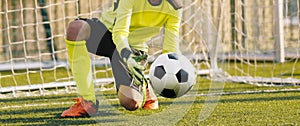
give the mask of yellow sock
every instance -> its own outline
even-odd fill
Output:
[[[86,100],[92,101],[92,102],[96,103],[95,91],[94,90],[94,85],[93,81],[91,68],[89,55],[85,43],[86,45],[86,41],[70,41],[66,39],[65,40],[67,47],[69,57],[69,61],[72,72],[73,75],[75,80],[78,92],[78,94],[84,98]]]

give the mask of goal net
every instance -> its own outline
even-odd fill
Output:
[[[204,0],[184,0],[183,16],[182,20],[180,38],[181,38],[180,47],[183,54],[190,59],[197,69],[199,74],[212,75],[221,72],[223,80],[232,82],[257,84],[280,85],[300,85],[300,66],[299,57],[300,45],[299,0],[271,0],[267,1],[253,0],[249,1],[243,0],[216,0],[212,1]],[[68,23],[78,17],[89,18],[95,18],[100,17],[102,12],[109,8],[112,4],[113,0],[0,0],[0,83],[0,98],[52,94],[76,91],[74,79],[69,66],[67,53],[64,41],[66,30]],[[108,58],[90,55],[96,87],[103,90],[104,85],[114,82]],[[148,61],[153,61],[160,52],[163,33],[148,41],[151,56]]]

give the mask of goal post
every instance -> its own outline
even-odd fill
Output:
[[[283,0],[274,0],[274,37],[275,45],[274,43],[275,53],[275,58],[274,56],[275,61],[282,63],[285,62],[285,57],[284,40],[284,29],[283,12]]]

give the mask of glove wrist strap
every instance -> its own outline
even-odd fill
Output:
[[[132,54],[131,50],[127,49],[129,48],[126,48],[122,49],[120,54],[123,59],[128,60],[129,56]]]

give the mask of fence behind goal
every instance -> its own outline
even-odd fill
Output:
[[[300,26],[299,22],[300,16],[300,0],[253,0],[249,1],[243,0],[216,0],[212,1],[202,0],[184,0],[183,16],[181,30],[181,42],[180,44],[182,53],[191,59],[200,74],[206,74],[217,69],[226,73],[225,80],[233,82],[256,83],[283,85],[300,85],[300,71],[299,55],[300,47]],[[69,65],[64,40],[67,25],[71,21],[78,17],[91,18],[96,18],[100,16],[102,12],[109,8],[114,0],[0,0],[0,21],[1,27],[0,38],[0,98],[50,94],[62,92],[69,92],[74,89],[75,84]],[[96,86],[102,90],[103,84],[112,83],[113,81],[109,60],[103,57],[91,55],[92,64]],[[162,38],[162,33],[148,42],[150,49],[150,62],[158,54],[161,48]]]

